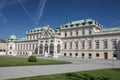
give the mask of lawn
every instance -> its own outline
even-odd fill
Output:
[[[7,56],[0,56],[0,67],[13,66],[23,66],[36,65],[47,65],[60,64],[69,64],[70,62],[63,61],[53,60],[37,59],[37,62],[29,62],[28,63],[27,58],[22,58]]]
[[[58,74],[50,75],[43,76],[31,77],[26,78],[12,79],[9,80],[120,80],[120,69],[101,69],[99,70],[84,71],[71,73]]]

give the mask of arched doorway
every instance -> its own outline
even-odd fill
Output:
[[[50,51],[49,51],[51,55],[53,55],[54,49],[54,45],[52,44],[50,44]]]
[[[106,52],[104,52],[104,59],[108,59],[108,53]]]

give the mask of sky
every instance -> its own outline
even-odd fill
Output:
[[[0,39],[8,39],[9,36],[13,34],[16,35],[17,38],[25,37],[25,32],[34,28],[50,25],[50,27],[54,29],[59,27],[59,26],[72,21],[86,19],[91,19],[95,20],[102,25],[103,25],[104,28],[116,27],[120,26],[120,0],[0,0]]]

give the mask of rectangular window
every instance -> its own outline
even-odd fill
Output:
[[[91,40],[87,43],[89,43],[89,49],[93,48],[92,47],[92,41]]]
[[[83,40],[82,45],[82,49],[85,49],[85,42]]]
[[[31,50],[31,44],[29,44],[29,50]]]
[[[72,49],[72,40],[70,43],[70,49]]]
[[[99,49],[99,41],[96,41],[96,49]]]
[[[65,32],[65,37],[67,37],[67,32]]]
[[[18,45],[18,51],[19,49],[19,43]]]
[[[99,53],[96,53],[96,57],[99,57]]]
[[[85,30],[83,28],[82,32],[82,36],[86,35],[85,34]]]
[[[64,56],[66,56],[66,53],[64,53]]]
[[[113,57],[117,57],[117,54],[113,54]]]
[[[75,49],[78,49],[78,41],[76,41],[75,44]]]
[[[78,31],[76,31],[76,36],[78,36]]]
[[[67,49],[67,43],[64,43],[64,49]]]
[[[104,44],[103,48],[106,49],[108,48],[108,44],[106,39],[103,43]]]
[[[89,31],[89,35],[91,35],[92,34],[92,30],[90,29]]]
[[[116,40],[112,41],[112,49],[116,49],[117,47]]]
[[[92,56],[90,52],[89,55],[90,56]]]
[[[76,53],[75,56],[78,56],[78,53]]]
[[[72,53],[68,54],[71,56],[72,56]]]
[[[70,36],[72,36],[72,31],[70,31]]]
[[[91,58],[92,54],[90,52],[89,54],[89,58]]]
[[[82,57],[83,59],[85,55],[83,54],[85,53],[82,53]]]
[[[35,47],[33,43],[32,48],[34,51],[34,47]]]
[[[28,50],[28,44],[26,44],[26,50]]]

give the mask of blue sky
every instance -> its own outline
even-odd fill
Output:
[[[120,26],[120,0],[0,0],[0,39],[7,39],[11,34],[15,34],[17,38],[24,37],[26,31],[34,28],[44,26],[49,24],[52,28],[56,28],[63,24],[67,23],[71,21],[85,19],[90,18],[95,20],[107,28],[110,27],[115,27]],[[19,3],[21,2],[22,4]],[[25,9],[22,8],[24,7]]]

